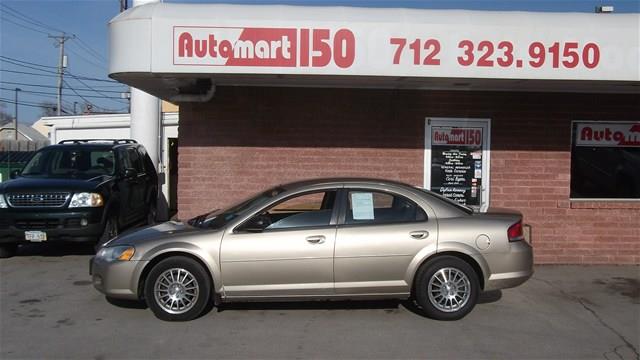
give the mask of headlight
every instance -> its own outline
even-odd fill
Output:
[[[69,203],[69,208],[88,207],[98,207],[103,206],[103,199],[101,195],[96,193],[77,193],[72,196],[70,204]]]
[[[0,193],[0,208],[8,208],[7,204],[4,197],[4,194]]]
[[[135,249],[133,246],[129,246],[125,245],[126,246],[121,246],[105,247],[99,250],[96,257],[103,259],[107,261],[113,261],[117,260],[122,261],[128,261],[132,258],[135,253]]]

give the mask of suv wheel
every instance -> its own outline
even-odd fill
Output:
[[[416,277],[415,292],[417,302],[428,317],[439,320],[455,320],[463,318],[473,309],[478,300],[480,289],[478,278],[472,267],[466,262],[456,257],[450,256],[444,256],[433,260],[421,267]]]
[[[14,243],[10,243],[8,244],[4,244],[0,245],[0,258],[8,258],[13,256],[16,254],[18,245]]]
[[[110,216],[112,217],[107,218],[103,232],[98,241],[96,245],[96,250],[100,248],[104,244],[118,235],[119,231],[118,227],[117,218],[114,216]]]
[[[181,256],[175,256],[163,260],[152,268],[145,282],[144,289],[144,295],[148,306],[159,319],[167,321],[186,321],[194,319],[202,314],[210,301],[211,283],[208,273],[198,262],[190,258]]]

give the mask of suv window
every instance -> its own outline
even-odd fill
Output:
[[[50,148],[38,152],[23,169],[21,176],[56,177],[71,177],[90,178],[102,175],[114,175],[114,156],[112,150],[96,149],[62,149]]]
[[[244,231],[254,231],[293,228],[299,228],[321,226],[329,226],[336,197],[337,191],[334,190],[302,194],[291,197],[277,204],[255,216],[245,223],[239,230]]]
[[[348,191],[347,210],[345,220],[345,224],[365,224],[369,225],[374,224],[413,222],[423,221],[427,220],[427,216],[423,209],[412,201],[401,196],[394,195],[387,193],[376,191],[360,190]]]
[[[131,164],[131,167],[135,169],[139,174],[141,174],[145,173],[145,170],[143,165],[142,160],[138,152],[135,148],[128,148],[127,151]]]

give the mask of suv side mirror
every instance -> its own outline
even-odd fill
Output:
[[[124,178],[129,179],[133,179],[137,177],[138,175],[138,173],[136,169],[131,168],[127,168],[124,172]]]
[[[18,177],[21,172],[20,170],[14,170],[10,172],[10,179],[14,179]]]

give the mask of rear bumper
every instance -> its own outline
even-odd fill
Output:
[[[485,283],[484,290],[486,291],[510,288],[520,285],[529,279],[533,274],[533,249],[526,241],[510,242],[510,251],[506,254],[500,254],[501,260],[500,272],[496,272],[491,274]]]
[[[90,208],[86,209],[79,209],[71,211],[67,209],[44,210],[36,209],[25,210],[7,209],[0,210],[0,243],[14,243],[27,242],[25,239],[25,231],[41,231],[46,233],[47,241],[95,242],[102,233],[104,225],[102,220],[103,208]],[[83,220],[86,220],[87,225],[82,225]]]

